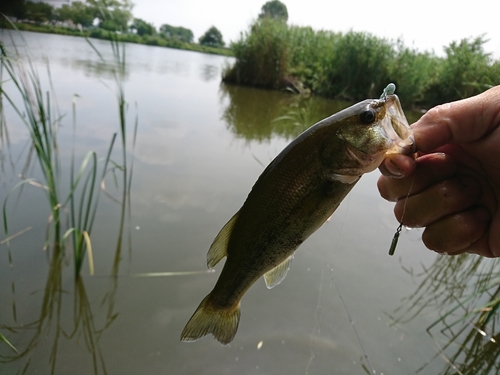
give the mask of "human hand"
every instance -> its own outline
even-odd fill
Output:
[[[500,214],[499,210],[500,194],[500,85],[477,96],[432,108],[422,118],[412,125],[417,149],[417,157],[398,155],[388,155],[379,168],[384,176],[379,177],[378,186],[381,196],[390,201],[397,202],[394,209],[395,215],[398,221],[409,227],[426,227],[421,239],[428,248],[437,252],[454,255],[466,252],[479,254],[488,257],[500,257]]]

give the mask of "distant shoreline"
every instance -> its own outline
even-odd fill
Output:
[[[233,51],[228,48],[218,48],[192,43],[187,43],[166,39],[159,36],[142,36],[135,34],[116,34],[119,41],[124,42],[179,49],[211,54],[227,56],[234,56]],[[86,29],[78,29],[69,27],[50,25],[41,25],[23,22],[18,22],[14,23],[15,28],[10,24],[4,21],[0,23],[0,29],[8,29],[12,30],[16,28],[20,31],[26,31],[64,35],[104,39],[109,39],[109,31],[98,28]]]

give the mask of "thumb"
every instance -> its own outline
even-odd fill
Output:
[[[441,146],[450,143],[473,143],[492,131],[500,125],[500,86],[496,86],[476,96],[442,105],[433,108],[412,125],[417,149],[425,153],[430,152]]]

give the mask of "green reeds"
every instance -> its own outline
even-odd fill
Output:
[[[4,342],[7,345],[15,352],[19,354],[18,350],[12,345],[4,335],[0,333],[0,341]]]
[[[240,40],[232,45],[233,51],[237,59],[235,65],[224,73],[223,81],[274,89],[282,87],[284,79],[289,69],[288,64],[289,58],[287,55],[290,51],[288,31],[288,27],[284,22],[263,18],[252,25],[249,33],[242,34]]]
[[[500,260],[467,255],[460,255],[453,257],[437,257],[434,263],[429,267],[424,268],[421,274],[415,275],[409,270],[412,275],[422,279],[415,292],[402,300],[401,306],[394,312],[400,317],[394,318],[394,323],[407,322],[429,311],[438,311],[439,317],[426,329],[437,347],[437,354],[416,372],[420,371],[436,358],[443,358],[446,364],[445,369],[439,374],[469,374],[497,374],[499,370],[500,346],[500,333],[497,326],[500,321]]]
[[[26,184],[34,185],[43,189],[48,199],[50,210],[49,223],[45,247],[51,242],[56,256],[63,257],[66,246],[71,238],[73,253],[75,277],[80,274],[86,252],[88,256],[90,272],[93,273],[93,263],[91,237],[91,232],[96,214],[100,193],[99,185],[105,178],[111,158],[116,136],[116,132],[113,136],[106,155],[102,162],[102,171],[99,176],[100,163],[96,153],[90,150],[77,168],[74,152],[71,159],[68,193],[62,196],[64,189],[61,173],[61,162],[59,154],[58,133],[62,118],[51,102],[53,89],[44,93],[40,78],[30,59],[27,59],[27,65],[15,55],[10,55],[3,45],[0,45],[1,65],[14,92],[5,92],[4,85],[0,86],[0,92],[10,105],[29,131],[33,151],[44,180],[39,182],[31,178],[25,178],[15,186],[11,192]],[[127,106],[121,81],[126,65],[123,45],[113,39],[111,44],[115,58],[115,66],[113,70],[117,84],[117,91],[120,127],[119,132],[122,142],[122,163],[114,163],[123,174],[122,199],[118,200],[123,205],[120,220],[119,249],[121,244],[126,207],[130,207],[128,203],[132,172],[131,163],[127,161],[126,114]],[[4,229],[7,239],[9,234],[7,203],[10,192],[4,202],[3,209]],[[73,102],[73,138],[76,133],[76,108]],[[20,106],[14,98],[15,94],[20,96]],[[50,70],[47,63],[47,74],[50,82]],[[137,120],[133,138],[134,145],[137,126]],[[73,140],[73,151],[75,148],[75,140]],[[62,219],[66,213],[67,220]],[[102,60],[102,55],[96,50]]]
[[[398,94],[405,105],[429,106],[474,95],[500,83],[500,62],[494,60],[482,49],[486,40],[484,36],[453,42],[444,48],[447,57],[441,58],[430,52],[422,52],[405,46],[402,40],[393,41],[377,37],[369,33],[350,31],[346,33],[337,33],[326,31],[316,31],[309,27],[290,26],[284,23],[267,19],[255,21],[232,47],[237,62],[223,73],[223,81],[270,88],[283,88],[288,80],[298,80],[315,94],[354,101],[377,96],[388,82],[394,82],[398,88]]]
[[[57,134],[60,123],[60,117],[54,117],[49,91],[44,94],[38,73],[34,68],[30,60],[28,60],[28,68],[25,67],[23,62],[13,56],[9,56],[4,46],[0,44],[0,54],[1,62],[10,80],[14,85],[21,97],[24,108],[19,107],[9,93],[5,92],[2,85],[0,89],[3,95],[28,129],[32,143],[44,180],[43,187],[48,199],[51,211],[51,221],[53,225],[52,229],[55,249],[59,247],[61,236],[61,225],[60,216],[61,202],[59,198],[59,187],[60,165],[58,150]],[[6,220],[3,225],[7,228]]]
[[[113,162],[114,167],[113,172],[117,170],[122,173],[121,185],[121,199],[113,199],[121,205],[121,209],[118,238],[115,253],[115,259],[113,263],[113,267],[112,274],[116,276],[121,258],[123,234],[126,215],[130,220],[130,193],[133,171],[133,157],[129,162],[128,153],[127,120],[128,103],[125,98],[125,94],[122,77],[126,74],[126,61],[125,44],[120,42],[118,34],[109,32],[110,46],[112,50],[114,67],[113,71],[113,75],[116,86],[116,97],[118,109],[119,123],[119,136],[121,141],[122,159],[121,164]],[[135,147],[138,124],[138,119],[136,115],[131,142],[132,151]],[[92,47],[103,63],[107,63],[98,49],[97,49],[87,37],[87,43]],[[112,145],[109,150],[108,159],[110,156]],[[131,241],[129,230],[129,245]]]
[[[52,241],[52,246],[55,256],[62,258],[64,254],[64,243],[68,232],[78,233],[82,236],[87,232],[87,239],[90,232],[95,211],[90,211],[90,205],[96,206],[97,202],[91,203],[96,188],[95,177],[97,162],[95,153],[90,153],[84,160],[76,177],[75,178],[72,169],[69,193],[66,197],[62,197],[61,174],[61,163],[57,136],[62,116],[54,115],[57,111],[52,104],[50,92],[43,93],[39,75],[29,59],[27,68],[22,61],[14,56],[9,55],[3,46],[0,46],[1,62],[8,76],[10,82],[21,96],[22,108],[17,104],[12,94],[5,91],[3,84],[0,90],[4,96],[28,130],[36,159],[43,178],[40,183],[33,179],[23,179],[16,187],[28,183],[42,188],[47,198],[50,209],[49,227],[45,247]],[[85,215],[86,219],[84,228],[80,225],[70,228],[63,234],[62,210],[69,210],[72,217]],[[77,240],[73,242],[74,248],[75,273],[79,274],[83,255],[81,241]],[[79,207],[80,212],[75,214],[75,192],[83,180],[83,190],[80,198],[82,203]],[[8,238],[7,196],[4,205],[3,213],[5,234]],[[89,159],[93,159],[93,164],[90,173],[86,178],[82,178],[86,172]],[[87,193],[90,199],[84,206]],[[47,65],[48,76],[50,80],[50,71]],[[71,202],[71,209],[67,206]],[[73,225],[77,223],[73,220]]]
[[[119,129],[113,136],[104,158],[99,158],[96,152],[89,150],[79,165],[75,154],[76,114],[76,105],[73,101],[73,149],[69,173],[69,184],[63,177],[57,136],[62,116],[52,116],[56,111],[52,106],[50,93],[42,94],[42,84],[30,60],[27,69],[16,56],[10,55],[2,46],[1,53],[1,63],[12,84],[9,89],[15,88],[14,93],[6,92],[2,83],[0,91],[28,128],[36,159],[42,171],[43,181],[39,182],[32,178],[25,178],[10,191],[16,191],[18,187],[28,184],[37,186],[46,192],[51,210],[46,246],[53,242],[54,251],[50,259],[50,267],[43,297],[39,318],[31,323],[14,326],[0,325],[0,329],[16,333],[28,330],[33,332],[31,339],[14,355],[0,356],[0,363],[5,363],[25,360],[20,373],[28,373],[31,363],[32,352],[47,349],[51,375],[56,373],[59,353],[62,349],[61,339],[82,339],[91,357],[94,374],[107,373],[104,358],[99,346],[99,340],[105,329],[111,325],[117,315],[114,309],[118,274],[121,257],[124,225],[128,213],[130,219],[130,192],[132,180],[133,161],[128,154],[130,142],[134,148],[138,123],[137,116],[131,141],[127,135],[127,107],[122,80],[126,66],[125,47],[110,35],[114,58],[112,71],[117,85],[117,94]],[[94,320],[95,314],[88,299],[80,273],[86,256],[88,256],[90,272],[93,273],[93,264],[91,232],[96,216],[101,189],[109,195],[105,187],[106,175],[122,173],[122,179],[117,183],[121,196],[117,201],[121,207],[117,244],[111,273],[113,282],[105,291],[101,307],[106,309],[106,319],[99,328]],[[74,325],[68,333],[63,327],[65,313],[64,296],[68,293],[63,286],[64,254],[71,244],[74,262],[74,289],[73,312]],[[7,244],[14,236],[8,236],[7,196],[4,203],[3,216]],[[117,136],[121,141],[121,162],[112,161]],[[21,96],[21,107],[16,105],[14,97],[18,91]],[[0,340],[13,348],[4,336],[0,334]],[[104,60],[98,50],[90,43],[100,58]]]

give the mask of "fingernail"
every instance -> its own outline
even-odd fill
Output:
[[[390,158],[386,164],[386,167],[389,172],[390,172],[393,177],[402,177],[403,175],[402,171],[401,170],[395,162],[391,159]]]

